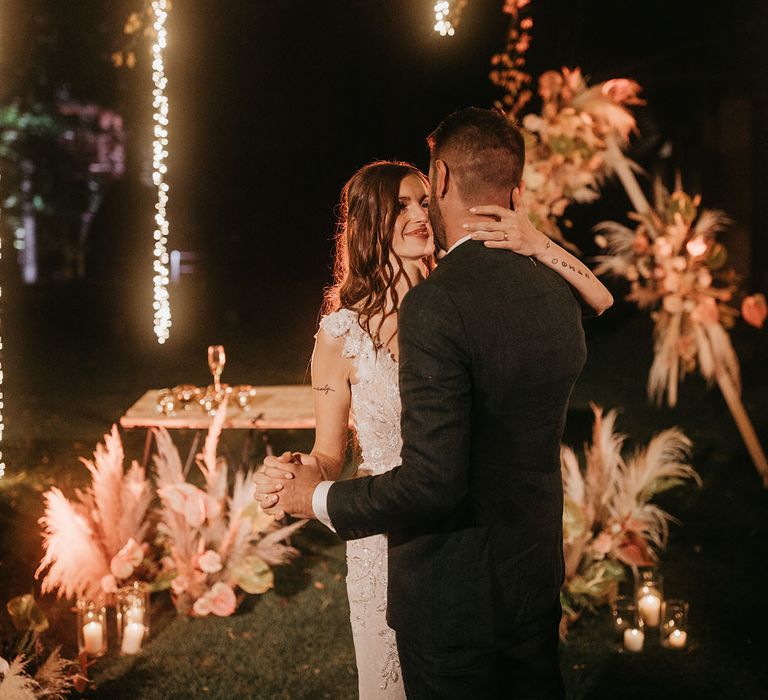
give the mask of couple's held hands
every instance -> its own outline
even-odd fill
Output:
[[[322,479],[322,471],[318,461],[314,456],[300,453],[285,452],[278,457],[272,456],[266,457],[263,464],[252,478],[256,487],[255,498],[261,505],[263,510],[277,519],[283,518],[286,514],[299,518],[315,518],[312,506],[312,497],[315,489]]]
[[[550,239],[542,232],[537,230],[532,224],[524,207],[519,189],[515,188],[512,193],[514,210],[495,205],[474,206],[468,211],[475,215],[492,216],[498,219],[467,223],[462,225],[472,236],[473,240],[483,241],[485,247],[510,250],[521,255],[537,257],[546,253],[551,245]]]

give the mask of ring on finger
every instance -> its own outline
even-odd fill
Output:
[[[503,239],[504,241],[508,241],[509,237],[508,231],[507,233],[506,230],[503,234]]]

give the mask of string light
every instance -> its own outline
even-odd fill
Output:
[[[163,344],[169,337],[171,321],[168,286],[169,282],[169,255],[167,249],[169,225],[166,215],[169,188],[165,180],[167,169],[165,162],[168,155],[168,101],[165,91],[167,82],[163,57],[163,52],[167,44],[167,34],[165,24],[168,16],[169,0],[152,0],[152,9],[154,17],[155,38],[152,47],[152,64],[154,124],[153,159],[153,183],[157,189],[157,201],[155,208],[153,283],[154,287],[154,331],[159,343]]]
[[[3,382],[2,353],[3,349],[2,334],[2,320],[0,317],[0,479],[2,479],[5,473],[5,465],[2,451],[4,426],[3,415],[4,404],[3,393]],[[0,235],[0,264],[2,261],[2,238]],[[0,284],[0,307],[2,304],[2,287]]]
[[[438,0],[434,6],[435,18],[436,22],[433,29],[442,36],[453,36],[455,33],[455,29],[451,21],[448,17],[451,11],[451,3],[447,0]]]

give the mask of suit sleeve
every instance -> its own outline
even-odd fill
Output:
[[[453,512],[467,495],[471,424],[471,382],[468,344],[462,322],[447,293],[436,284],[426,283],[411,290],[405,299],[399,314],[400,379],[403,447],[400,466],[382,475],[354,479],[335,483],[328,493],[328,512],[337,533],[345,540],[436,522]]]

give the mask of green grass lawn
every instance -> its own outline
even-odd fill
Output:
[[[650,325],[641,315],[590,322],[590,359],[573,397],[565,441],[579,447],[590,434],[589,400],[608,408],[623,407],[618,428],[640,444],[659,430],[678,424],[695,442],[694,462],[704,481],[703,488],[685,487],[663,495],[663,504],[683,522],[673,528],[663,567],[666,595],[690,600],[690,645],[684,652],[663,651],[652,638],[642,655],[621,654],[614,651],[607,610],[583,617],[572,629],[562,657],[569,698],[768,698],[765,629],[768,620],[765,591],[768,571],[768,500],[721,397],[696,377],[686,380],[678,409],[654,408],[645,400],[644,381],[650,362]],[[226,698],[354,698],[357,691],[344,581],[345,569],[343,544],[321,526],[313,523],[294,539],[303,554],[294,564],[277,572],[275,589],[260,597],[249,597],[232,618],[185,619],[177,617],[166,592],[152,597],[152,638],[140,656],[121,658],[113,650],[90,669],[95,685],[88,697],[117,699]],[[20,378],[6,383],[8,477],[0,487],[0,601],[38,587],[33,577],[41,552],[37,521],[42,512],[41,492],[55,483],[67,493],[84,482],[85,471],[76,457],[89,454],[102,433],[145,388],[206,379],[202,343],[191,354],[187,348],[164,360],[94,341],[49,363],[44,342],[17,364]],[[230,381],[301,382],[311,342],[311,331],[286,354],[252,337],[229,340],[230,355],[251,358],[228,369]],[[765,396],[767,334],[745,328],[734,335],[745,378],[745,401],[759,432],[768,433],[768,402]],[[41,601],[52,623],[44,639],[74,654],[75,619],[67,604],[47,596]],[[275,447],[308,448],[312,437],[307,432],[274,435]],[[126,454],[140,457],[144,435],[136,432],[126,434]],[[237,437],[227,436],[234,455]],[[2,610],[0,620],[7,630],[8,620]]]

